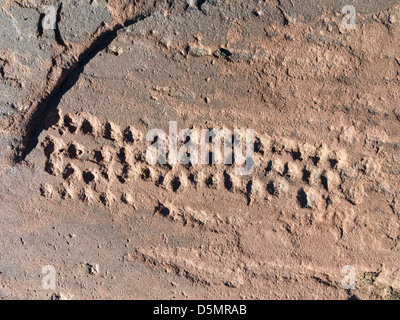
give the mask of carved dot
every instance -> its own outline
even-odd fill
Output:
[[[92,172],[88,171],[84,171],[86,172],[83,172],[83,179],[86,184],[88,184],[93,181],[94,181],[95,177],[95,176]]]

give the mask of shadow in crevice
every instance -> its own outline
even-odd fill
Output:
[[[197,0],[196,5],[199,10],[201,10],[201,6],[208,0]]]
[[[134,24],[148,17],[148,15],[141,15],[135,19],[129,20],[122,25],[118,25],[112,30],[106,32],[102,35],[88,48],[79,56],[78,61],[73,64],[67,69],[63,69],[62,73],[53,90],[45,97],[41,100],[27,122],[21,145],[17,150],[14,160],[15,163],[22,163],[37,145],[39,137],[43,130],[46,130],[59,121],[57,109],[59,104],[63,96],[75,85],[87,64],[100,52],[107,48],[117,36],[119,30]],[[53,59],[53,66],[57,62]]]

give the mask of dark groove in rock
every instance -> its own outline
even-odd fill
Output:
[[[130,26],[147,18],[150,14],[146,15],[141,15],[134,19],[126,21],[123,25],[118,25],[112,30],[106,32],[93,42],[91,46],[87,49],[79,56],[78,61],[73,64],[67,69],[63,69],[58,81],[53,90],[42,99],[30,117],[25,127],[25,132],[20,146],[16,151],[14,158],[15,163],[22,163],[26,158],[36,147],[38,143],[38,139],[43,130],[46,130],[58,121],[58,115],[56,111],[63,96],[75,85],[87,64],[100,52],[107,48],[117,36],[119,30]]]
[[[63,47],[67,47],[62,37],[60,32],[59,27],[58,27],[61,21],[61,13],[63,5],[62,3],[61,3],[57,10],[56,19],[56,29],[54,30],[55,36],[55,38],[58,44],[62,45]]]

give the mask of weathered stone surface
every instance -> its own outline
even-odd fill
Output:
[[[106,1],[102,0],[75,0],[71,1],[62,1],[61,20],[59,24],[59,28],[62,39],[66,42],[82,42],[86,40],[95,33],[100,26],[104,23],[111,22],[111,15],[106,5]]]
[[[300,299],[392,298],[397,296],[399,211],[398,190],[399,95],[398,12],[397,1],[349,1],[241,1],[237,0],[175,1],[86,1],[0,1],[0,113],[0,256],[1,298],[56,299],[142,298],[165,299],[189,298],[204,299]],[[198,133],[203,129],[255,129],[255,156],[245,161],[255,166],[249,175],[238,175],[239,164],[155,164],[146,161],[148,146],[160,138],[145,139],[151,129],[169,131],[170,121],[177,121],[178,130],[189,128]],[[353,265],[361,279],[373,279],[372,283],[359,282],[351,297],[340,285],[344,265]],[[355,4],[359,21],[356,30],[342,31],[340,9],[343,4]],[[57,30],[40,30],[42,6],[53,5],[59,10]],[[56,267],[57,288],[52,291],[41,289],[42,267],[48,265]],[[14,165],[5,155],[14,154],[19,143],[30,151]],[[183,132],[179,146],[188,139]],[[213,159],[214,152],[205,155]]]
[[[371,14],[388,9],[399,3],[399,0],[379,1],[348,0],[335,0],[331,1],[319,0],[312,0],[305,2],[301,0],[278,0],[283,10],[287,13],[290,18],[294,19],[300,17],[304,18],[304,21],[309,22],[313,20],[324,12],[330,12],[341,13],[341,9],[346,5],[350,5],[354,6],[359,14]]]
[[[16,2],[6,3],[2,4],[0,12],[0,116],[9,116],[26,110],[31,104],[30,98],[33,93],[37,92],[45,86],[47,73],[52,64],[51,59],[52,55],[51,44],[56,42],[46,37],[39,38],[38,25],[40,21],[40,9],[37,1],[21,5]]]

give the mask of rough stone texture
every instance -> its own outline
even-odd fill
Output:
[[[279,3],[284,11],[292,19],[300,17],[306,22],[310,22],[325,12],[341,13],[342,8],[347,5],[351,5],[355,7],[358,13],[363,14],[373,14],[391,8],[400,2],[398,0],[380,1],[347,0],[335,0],[331,1],[319,0],[312,0],[305,2],[301,0],[278,0]]]
[[[95,33],[102,24],[105,23],[111,22],[111,15],[106,6],[105,5],[105,1],[95,0],[79,0],[75,1],[62,1],[61,20],[59,26],[60,34],[64,42],[81,42],[86,40]]]
[[[51,47],[55,40],[45,36],[39,37],[38,23],[40,20],[40,11],[39,12],[37,1],[25,5],[21,5],[16,2],[7,3],[3,2],[0,13],[0,112],[2,117],[14,115],[16,113],[24,111],[32,105],[30,99],[32,94],[43,89],[46,82],[46,76],[52,64],[52,49]]]
[[[1,104],[0,161],[0,298],[59,299],[103,298],[292,299],[395,299],[399,292],[399,142],[400,130],[398,121],[400,57],[398,53],[400,22],[398,1],[377,2],[302,1],[178,1],[140,2],[97,1],[63,1],[56,30],[43,32],[38,28],[42,5],[57,3],[41,1],[1,1],[0,76]],[[256,131],[255,170],[250,176],[235,175],[236,166],[215,165],[211,166],[150,165],[145,161],[146,133],[155,127],[168,131],[168,121],[177,121],[179,129],[250,128]],[[345,31],[340,25],[342,17],[336,14],[344,4],[353,4],[359,13],[356,31]],[[42,266],[55,266],[58,278],[56,291],[41,288]],[[357,289],[348,291],[341,287],[342,267],[353,265],[357,272]]]

